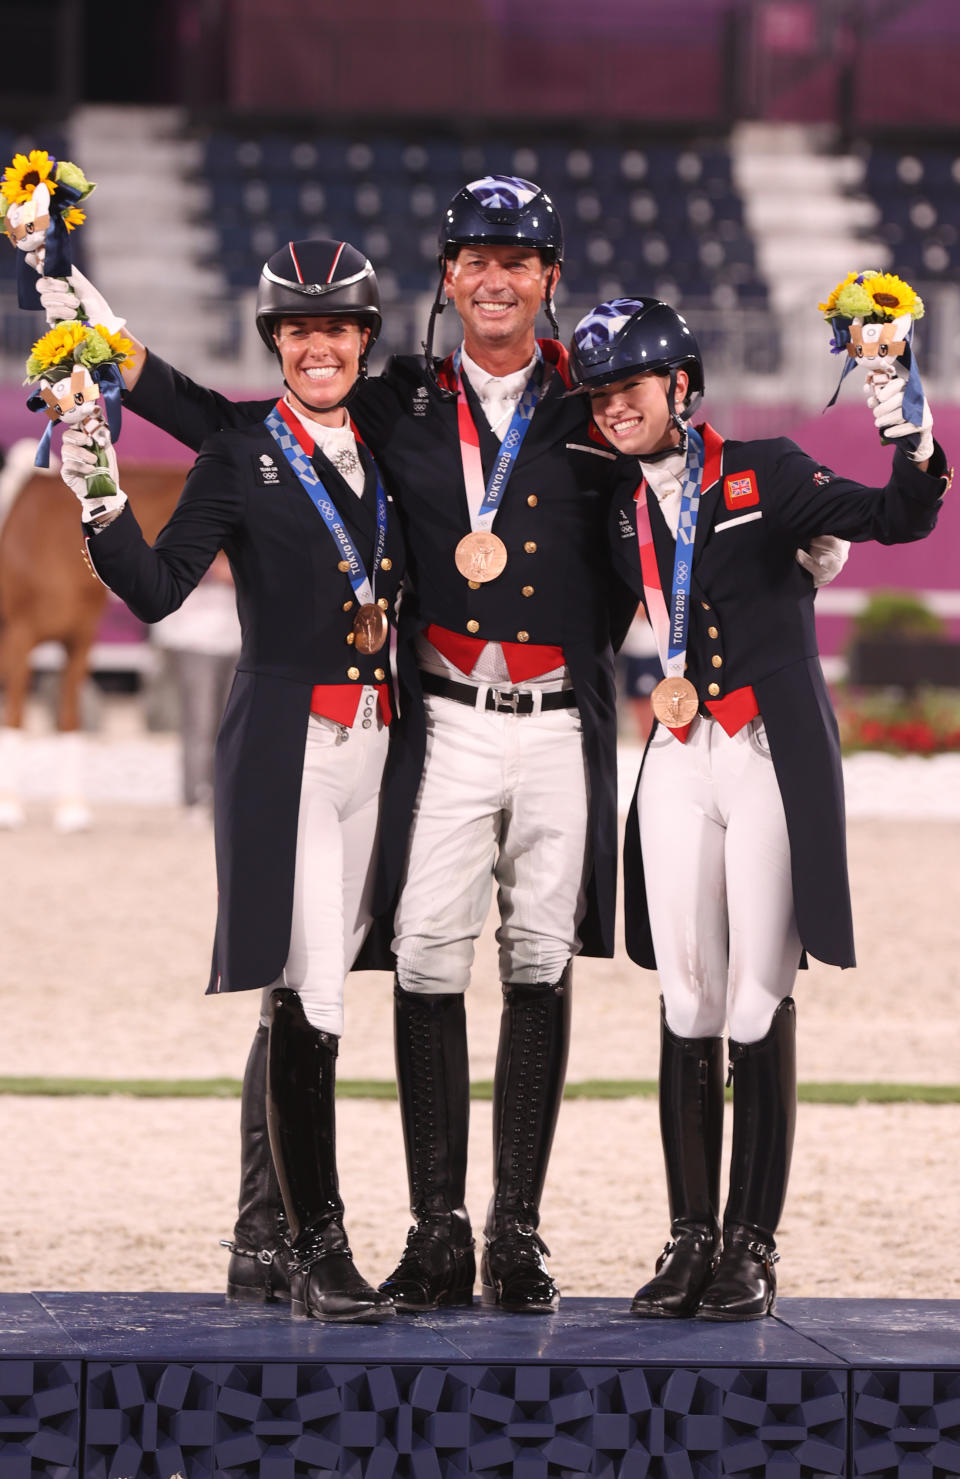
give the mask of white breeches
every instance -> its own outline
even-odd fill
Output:
[[[497,883],[500,923],[497,934],[502,982],[531,985],[558,981],[570,957],[578,952],[588,854],[588,779],[578,710],[569,708],[526,716],[480,711],[447,698],[425,697],[427,729],[425,764],[414,814],[394,939],[400,985],[406,990],[433,993],[463,992],[468,987],[475,945],[488,913],[493,879]]]
[[[725,1021],[732,1039],[747,1043],[765,1036],[778,1003],[792,991],[802,949],[794,913],[790,849],[782,801],[762,721],[756,718],[731,739],[716,720],[694,719],[686,745],[679,742],[663,726],[658,727],[646,755],[639,791],[638,808],[647,902],[668,1027],[679,1037],[694,1038],[722,1035]]]
[[[353,728],[346,730],[333,721],[311,715],[307,730],[298,824],[292,923],[289,952],[282,976],[264,990],[260,1019],[268,1022],[269,992],[284,985],[299,992],[307,1019],[314,1027],[340,1037],[343,1032],[343,984],[372,921],[370,906],[375,872],[381,777],[387,753],[388,731],[380,719],[376,698],[370,699],[366,690]],[[371,718],[370,729],[362,729],[363,717]]]

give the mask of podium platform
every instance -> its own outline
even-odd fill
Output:
[[[0,1479],[302,1479],[341,1474],[363,1479],[450,1479],[463,1475],[525,1479],[703,1479],[727,1475],[789,1479],[853,1476],[875,1479],[943,1479],[960,1475],[960,1302],[782,1299],[773,1318],[746,1324],[638,1321],[627,1315],[627,1300],[568,1298],[557,1315],[517,1317],[480,1309],[397,1319],[384,1325],[340,1327],[290,1319],[285,1306],[236,1306],[213,1294],[39,1293],[0,1296]]]

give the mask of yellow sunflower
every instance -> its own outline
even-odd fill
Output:
[[[872,277],[863,284],[873,301],[877,312],[891,319],[909,313],[914,320],[924,315],[924,306],[922,301],[910,285],[894,274],[882,273]]]
[[[116,362],[122,370],[133,364],[133,345],[131,340],[118,331],[111,331],[101,324],[97,324],[93,326],[108,344],[111,350],[116,357]]]
[[[83,224],[86,219],[86,213],[77,207],[71,206],[64,211],[62,219],[68,232]]]
[[[0,184],[0,190],[8,201],[19,204],[30,200],[37,185],[45,182],[52,197],[57,187],[52,173],[54,165],[46,151],[31,150],[28,156],[16,153],[12,163],[6,167],[3,180]]]
[[[831,291],[825,303],[818,303],[818,310],[823,313],[826,318],[830,319],[838,313],[838,299],[841,293],[852,284],[860,281],[864,283],[866,279],[877,275],[874,271],[869,269],[861,272],[852,271]]]
[[[84,342],[87,335],[87,327],[78,321],[71,321],[58,324],[41,337],[34,345],[28,361],[28,373],[31,377],[39,375],[66,360],[71,360],[78,345]]]

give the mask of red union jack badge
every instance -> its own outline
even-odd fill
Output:
[[[727,476],[724,480],[724,501],[727,508],[733,511],[759,504],[759,494],[754,471],[750,470],[734,475]]]
[[[820,469],[813,474],[813,481],[816,486],[823,486],[831,482],[833,478],[833,474],[826,469]]]

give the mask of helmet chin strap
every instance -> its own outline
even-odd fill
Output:
[[[702,400],[702,390],[695,391],[690,397],[689,403],[683,412],[676,411],[676,385],[677,367],[670,367],[667,400],[668,407],[672,408],[670,412],[671,419],[679,433],[678,443],[646,456],[642,459],[647,462],[655,462],[663,460],[679,450],[686,454],[688,425]]]
[[[670,366],[667,394],[667,405],[670,410],[670,418],[679,434],[679,440],[657,451],[644,455],[640,460],[646,463],[656,463],[666,459],[680,451],[685,457],[687,444],[687,422],[694,406],[692,406],[685,417],[676,410],[676,382],[677,372],[676,367]]]
[[[560,332],[552,297],[553,288],[555,281],[555,271],[556,263],[551,265],[550,275],[545,294],[544,309],[551,327],[554,339],[560,340]]]
[[[436,374],[434,354],[433,349],[437,319],[447,306],[447,301],[444,295],[444,286],[446,275],[446,263],[441,264],[441,273],[433,303],[431,307],[426,338],[421,345],[424,353],[426,375],[433,389],[445,400],[453,400],[457,398],[456,393],[441,385]]]

